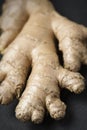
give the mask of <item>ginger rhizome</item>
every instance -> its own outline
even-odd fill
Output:
[[[57,13],[51,3],[47,0],[6,0],[3,9],[3,13],[0,19],[0,27],[2,31],[0,38],[0,51],[4,55],[0,63],[0,104],[7,104],[12,101],[14,97],[19,98],[19,103],[16,108],[16,117],[21,120],[25,121],[27,120],[31,120],[35,123],[40,123],[44,119],[44,115],[46,110],[47,109],[51,117],[55,119],[59,119],[65,116],[66,105],[61,101],[60,96],[60,88],[66,88],[72,92],[79,93],[84,90],[85,85],[83,77],[77,72],[73,72],[79,70],[81,63],[87,64],[87,46],[86,41],[87,35],[87,31],[86,27],[82,26],[70,21]],[[58,38],[59,44],[59,49],[63,52],[64,62],[64,69],[60,64],[56,50],[54,42],[54,37]],[[32,69],[30,75],[29,74],[30,69]],[[24,93],[21,95],[22,91]]]

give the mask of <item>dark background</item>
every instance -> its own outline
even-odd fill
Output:
[[[7,106],[4,106],[0,105],[0,130],[49,130],[47,129],[52,130],[87,130],[87,88],[84,92],[79,95],[76,95],[69,92],[65,90],[61,93],[61,98],[67,105],[67,110],[65,118],[59,121],[55,121],[48,116],[49,117],[46,117],[43,123],[39,125],[34,125],[34,124],[30,122],[26,122],[26,123],[21,122],[15,118],[15,108],[18,102],[17,100],[13,100],[15,101],[11,104]],[[53,3],[57,11],[58,11],[63,15],[74,21],[78,23],[83,24],[86,26],[87,26],[87,0],[51,0]],[[87,67],[85,66],[83,66],[80,72],[83,74],[86,80],[86,88],[87,86]],[[3,0],[0,0],[0,6],[2,2],[2,1]]]

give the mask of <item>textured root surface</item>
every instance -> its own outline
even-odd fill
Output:
[[[65,107],[64,103],[61,102],[59,98],[59,88],[57,86],[57,81],[54,77],[55,77],[55,72],[53,68],[49,65],[48,64],[46,65],[40,64],[43,62],[43,58],[40,58],[39,64],[36,63],[33,67],[33,70],[30,76],[28,81],[27,86],[24,92],[16,109],[16,116],[18,119],[25,120],[29,120],[31,119],[34,123],[38,123],[43,121],[45,110],[44,111],[45,107],[46,106],[52,118],[56,119],[60,119],[60,118],[64,117],[65,113],[65,111],[66,107]],[[49,102],[49,98],[47,97],[53,97],[50,100],[50,105]],[[54,76],[50,75],[50,73],[53,73]],[[53,63],[52,60],[51,63]],[[44,72],[42,71],[45,70]],[[53,77],[53,79],[51,78]],[[56,94],[56,98],[55,96]],[[51,96],[52,95],[54,96]]]
[[[66,105],[59,99],[57,99],[59,98],[54,95],[51,95],[51,94],[47,96],[46,99],[46,105],[51,117],[55,119],[60,119],[65,116]]]
[[[0,63],[0,104],[6,104],[13,100],[15,96],[19,98],[21,92],[24,88],[30,67],[32,64],[32,70],[30,75],[28,79],[26,87],[22,95],[16,108],[16,117],[23,121],[30,120],[34,122],[34,123],[38,123],[42,122],[44,118],[45,110],[47,110],[52,118],[57,119],[64,117],[66,109],[66,105],[60,100],[60,87],[65,88],[72,92],[79,93],[84,90],[85,82],[84,84],[84,79],[79,73],[73,72],[63,69],[60,65],[56,51],[55,45],[53,40],[54,38],[54,32],[60,43],[59,48],[63,53],[64,61],[65,68],[71,70],[76,71],[80,69],[81,63],[87,64],[87,47],[86,43],[87,37],[87,30],[85,27],[77,25],[63,17],[58,14],[56,15],[53,7],[50,2],[46,0],[42,1],[43,0],[26,0],[28,1],[20,0],[8,0],[4,8],[0,23],[0,28],[2,29],[2,33],[0,37],[0,52],[5,48],[12,42],[12,43],[6,50],[2,59]],[[31,15],[27,22],[28,16],[27,13]],[[25,2],[29,2],[26,5]],[[8,20],[8,26],[6,25]],[[23,27],[24,23],[26,25]],[[20,32],[19,36],[17,34]]]
[[[83,75],[82,77],[80,73],[72,72],[71,72],[67,70],[62,68],[61,70],[60,68],[60,72],[62,73],[58,73],[58,79],[60,86],[67,89],[72,92],[77,93],[77,94],[82,92],[84,90],[85,86],[85,81]]]
[[[64,88],[64,87],[72,92],[79,93],[82,91],[83,91],[85,85],[84,83],[84,79],[80,74],[75,72],[71,72],[61,67],[58,62],[57,55],[53,53],[53,55],[49,54],[37,56],[35,57],[39,57],[37,61],[37,58],[35,58],[33,62],[33,67],[30,75],[25,89],[19,101],[19,103],[17,107],[16,108],[16,117],[21,120],[23,121],[30,120],[37,124],[42,122],[44,118],[45,110],[46,109],[47,109],[51,117],[58,120],[59,119],[63,118],[65,116],[66,106],[60,99],[60,90],[58,86],[59,83],[60,87]],[[13,100],[14,96],[18,96],[19,97],[22,90],[24,86],[25,80],[26,82],[27,73],[29,68],[28,68],[30,64],[27,58],[21,54],[17,53],[17,50],[13,50],[13,55],[10,55],[12,48],[11,49],[3,58],[0,65],[0,69],[2,76],[0,79],[1,83],[0,88],[0,101],[2,104],[6,104]],[[7,60],[8,58],[6,57],[12,57]],[[14,63],[13,61],[16,59],[16,60]],[[34,61],[36,60],[37,62]],[[15,67],[16,64],[16,69]],[[21,57],[22,55],[22,59]],[[26,65],[25,63],[26,61]]]
[[[18,98],[20,97],[21,92],[23,89],[25,85],[25,83],[27,76],[30,64],[29,66],[29,62],[26,57],[22,55],[18,52],[14,50],[12,52],[12,48],[11,51],[9,50],[10,53],[6,54],[3,58],[0,64],[0,100],[1,104],[6,104],[12,101],[15,96]]]
[[[52,16],[53,16],[52,19],[52,27],[55,34],[59,41],[59,48],[63,53],[64,67],[70,70],[74,71],[78,71],[80,69],[81,65],[82,64],[86,64],[87,66],[87,28],[81,25],[75,23],[62,16],[61,17],[58,13],[54,12]]]

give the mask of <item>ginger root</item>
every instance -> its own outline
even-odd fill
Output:
[[[35,123],[39,123],[43,121],[46,109],[47,109],[51,117],[55,119],[59,119],[65,116],[66,105],[61,101],[60,96],[60,88],[66,88],[72,92],[79,93],[84,90],[85,85],[83,77],[77,72],[73,72],[69,70],[75,71],[79,70],[81,63],[87,64],[87,47],[86,43],[87,29],[81,25],[77,25],[77,24],[70,21],[57,13],[51,3],[47,0],[7,0],[6,1],[3,7],[3,13],[1,17],[0,26],[3,33],[1,34],[0,39],[0,50],[4,55],[0,63],[0,104],[7,104],[12,101],[14,97],[19,98],[19,103],[16,108],[16,117],[21,120],[25,121],[27,120],[31,120]],[[65,68],[63,68],[60,64],[56,50],[54,42],[54,34],[58,38],[59,42],[59,47],[63,52]],[[29,76],[29,72],[32,67],[32,69]],[[24,91],[21,97],[20,96],[24,89]]]

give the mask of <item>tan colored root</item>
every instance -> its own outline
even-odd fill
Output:
[[[17,0],[13,1],[15,0],[10,0],[8,1],[6,0],[5,4],[3,6],[3,13],[0,20],[0,29],[2,34],[0,38],[0,52],[4,52],[3,51],[16,37],[21,30],[23,26],[28,18],[28,15],[24,7],[25,2],[22,1],[24,0]]]
[[[52,15],[52,27],[56,37],[58,38],[59,42],[59,49],[63,52],[64,66],[66,68],[70,70],[76,71],[80,70],[81,64],[86,64],[87,66],[87,28],[82,25],[77,24],[71,21],[64,17],[59,15],[57,12],[53,12]]]
[[[22,31],[17,31],[18,35],[14,35],[14,30],[12,34],[15,39],[10,42],[6,41],[6,45],[11,44],[6,49],[2,60],[0,64],[0,101],[2,104],[6,104],[13,100],[14,96],[20,97],[19,103],[16,109],[16,117],[21,120],[25,121],[27,120],[31,120],[35,123],[39,123],[43,121],[45,110],[47,109],[51,117],[55,119],[59,119],[65,116],[66,105],[61,101],[60,96],[60,88],[66,88],[72,92],[79,93],[84,90],[85,85],[83,77],[79,73],[70,71],[65,69],[60,65],[54,42],[54,32],[59,41],[59,48],[63,51],[64,55],[64,59],[65,67],[71,70],[77,71],[80,66],[81,62],[87,60],[86,53],[87,53],[85,43],[83,45],[81,41],[83,38],[85,40],[86,30],[83,26],[77,25],[56,13],[51,3],[46,0],[26,0],[23,4],[22,0],[15,1],[11,0],[7,0],[9,6],[10,2],[14,3],[19,2],[19,4],[17,3],[18,13],[17,17],[13,15],[12,21],[8,18],[11,24],[9,24],[12,30],[15,28]],[[29,77],[27,83],[26,87],[21,97],[20,95],[25,86],[28,75]],[[24,17],[23,21],[19,19],[24,13]],[[29,71],[32,66],[32,70],[30,76],[29,75]],[[79,34],[73,29],[80,30]],[[29,18],[24,26],[24,24],[28,16]],[[8,6],[4,7],[4,10],[8,9]],[[21,8],[18,8],[20,4],[21,1]],[[2,17],[5,21],[6,16]],[[15,22],[14,18],[18,20]],[[5,31],[0,38],[4,35]],[[22,11],[20,10],[24,7]],[[6,25],[4,27],[6,30]],[[67,33],[67,29],[68,31],[70,33]],[[71,67],[71,63],[73,63],[72,65]],[[16,9],[15,13],[17,12]],[[19,23],[16,22],[19,21]],[[78,49],[78,51],[75,50]],[[64,27],[63,25],[64,22]],[[69,34],[67,35],[64,34]]]

